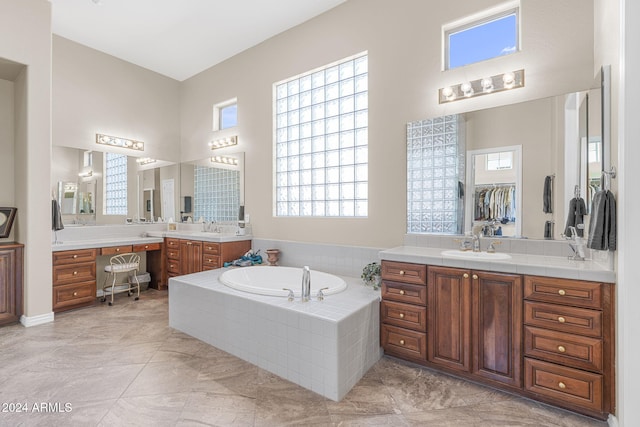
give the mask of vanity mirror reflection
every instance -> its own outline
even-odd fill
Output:
[[[520,103],[408,123],[407,131],[407,233],[460,234],[478,225],[493,234],[500,227],[503,236],[523,237],[537,239],[544,239],[547,223],[555,224],[551,238],[562,239],[569,203],[577,185],[583,197],[588,197],[586,191],[591,184],[596,188],[603,167],[607,170],[606,160],[609,154],[607,120],[608,112],[607,101],[609,86],[607,80],[599,75],[595,89]],[[515,215],[505,207],[499,214],[476,215],[475,208],[478,204],[476,186],[499,187],[503,184],[513,185]],[[489,160],[481,155],[513,152],[513,147],[520,147],[522,163],[512,160],[515,177],[490,180],[477,174],[482,163],[486,166]],[[543,195],[547,176],[552,181],[551,212],[543,212]],[[502,196],[512,187],[504,187]],[[501,168],[499,155],[495,160]],[[606,67],[603,67],[602,75],[606,76]]]

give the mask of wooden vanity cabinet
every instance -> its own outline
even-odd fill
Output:
[[[185,239],[165,238],[167,277],[171,277],[214,269],[221,268],[224,262],[232,261],[239,258],[251,249],[251,240],[218,243]]]
[[[202,271],[202,251],[203,243],[202,241],[188,240],[180,239],[179,269],[181,275],[194,273]]]
[[[518,275],[506,274],[444,267],[428,266],[428,320],[427,324],[428,362],[446,369],[466,373],[490,382],[495,382],[517,388],[521,388],[522,378],[521,372],[522,286],[522,278]]]
[[[53,252],[53,311],[57,312],[94,305],[96,301],[96,257],[99,249],[91,248],[93,249],[85,249]]]
[[[23,304],[23,259],[24,245],[19,243],[0,243],[0,326],[18,322],[22,314]]]

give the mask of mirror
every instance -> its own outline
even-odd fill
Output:
[[[58,199],[60,210],[62,215],[77,214],[78,186],[77,182],[66,182],[60,181],[58,184]]]

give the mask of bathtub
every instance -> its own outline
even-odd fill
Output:
[[[293,290],[295,297],[299,298],[301,293],[302,268],[298,268],[279,266],[255,266],[232,269],[224,272],[218,279],[226,286],[242,291],[261,295],[286,297],[290,294],[285,288]],[[325,296],[339,293],[346,289],[347,285],[344,279],[334,275],[319,271],[311,270],[311,296],[316,297],[318,290],[322,289]]]
[[[169,322],[170,326],[334,401],[340,401],[382,355],[379,340],[379,310],[380,292],[364,286],[359,278],[328,275],[337,279],[333,294],[325,294],[325,299],[319,302],[312,291],[312,301],[302,302],[298,296],[292,302],[281,295],[263,295],[233,288],[223,283],[247,280],[252,288],[257,283],[280,282],[271,276],[272,270],[277,270],[284,276],[295,273],[295,291],[300,292],[302,268],[257,266],[231,269],[219,269],[171,278],[169,282]],[[322,272],[312,271],[311,280],[320,286],[324,279]]]

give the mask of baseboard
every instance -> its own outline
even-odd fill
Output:
[[[54,313],[52,312],[46,314],[34,316],[28,316],[22,315],[20,318],[20,322],[23,326],[28,327],[35,326],[43,324],[50,323],[54,321]]]
[[[607,421],[609,426],[610,427],[618,427],[619,425],[617,418],[613,415],[611,414],[610,413]]]

